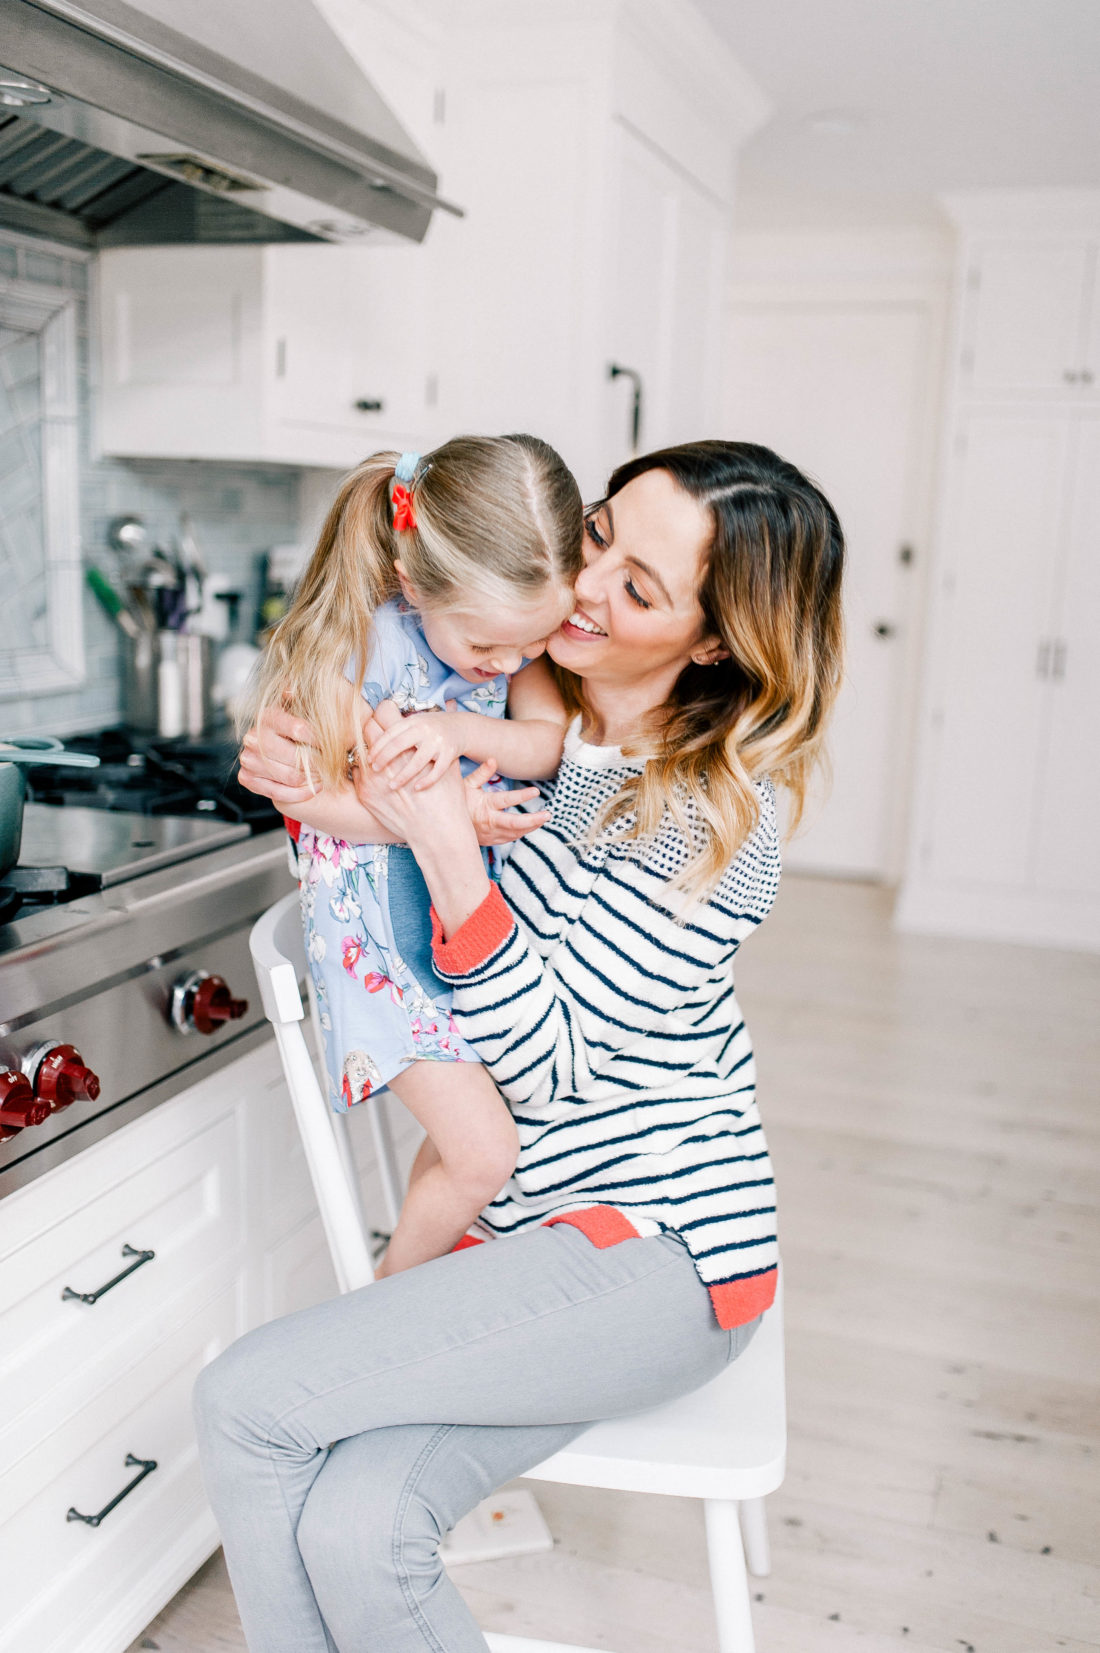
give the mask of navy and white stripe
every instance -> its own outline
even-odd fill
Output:
[[[641,765],[610,749],[586,746],[572,730],[558,778],[550,791],[551,823],[513,847],[503,870],[500,888],[518,922],[481,962],[459,971],[435,967],[454,988],[454,1011],[509,1102],[519,1129],[520,1153],[514,1177],[479,1220],[484,1236],[510,1234],[595,1205],[614,1207],[642,1235],[675,1228],[691,1251],[700,1277],[712,1288],[774,1271],[777,1260],[774,1185],[756,1102],[753,1050],[734,992],[732,963],[738,947],[765,917],[775,897],[781,867],[772,783],[759,785],[761,820],[707,900],[686,910],[670,883],[688,854],[681,835],[670,822],[648,844],[623,843],[621,826],[591,842],[591,827],[601,807]]]

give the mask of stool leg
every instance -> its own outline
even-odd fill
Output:
[[[347,1113],[340,1114],[330,1111],[329,1122],[336,1140],[338,1153],[348,1181],[353,1203],[359,1214],[363,1228],[366,1230],[367,1224],[363,1206],[357,1171],[354,1161],[348,1132]]]
[[[397,1225],[403,1202],[403,1191],[398,1173],[392,1134],[383,1096],[372,1096],[364,1103],[368,1111],[368,1116],[390,1232]]]
[[[719,1653],[753,1653],[755,1647],[746,1570],[736,1501],[706,1500],[704,1504],[710,1572],[717,1624]]]
[[[765,1499],[760,1498],[741,1501],[739,1507],[741,1532],[748,1571],[756,1577],[766,1577],[770,1572],[770,1550],[768,1538]]]

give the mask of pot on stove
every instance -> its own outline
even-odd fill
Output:
[[[42,764],[78,767],[98,767],[99,758],[91,754],[70,751],[64,748],[60,740],[52,737],[0,737],[0,878],[19,861],[26,785],[21,766]]]

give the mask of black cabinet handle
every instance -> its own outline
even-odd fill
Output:
[[[639,451],[641,436],[643,393],[643,383],[640,373],[636,370],[613,362],[608,368],[608,378],[614,380],[624,376],[631,382],[633,390],[631,420],[631,456],[636,455]]]
[[[895,636],[897,632],[897,628],[894,624],[884,621],[880,621],[872,624],[872,631],[875,636],[881,639],[887,639]]]
[[[107,1516],[150,1474],[158,1468],[157,1460],[143,1460],[128,1452],[124,1461],[126,1467],[140,1467],[140,1473],[95,1515],[86,1515],[79,1512],[73,1507],[68,1510],[66,1517],[67,1522],[80,1521],[97,1528]]]
[[[368,413],[380,413],[384,411],[384,403],[382,399],[362,398],[355,401],[354,406],[357,411]]]
[[[121,1256],[137,1259],[95,1291],[86,1293],[78,1292],[66,1285],[61,1295],[62,1300],[73,1300],[94,1305],[101,1297],[142,1266],[154,1259],[156,1254],[153,1250],[138,1250],[127,1244],[123,1246]]]

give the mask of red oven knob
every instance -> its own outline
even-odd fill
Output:
[[[41,1100],[36,1096],[26,1076],[17,1070],[0,1070],[0,1129],[10,1131],[40,1124],[49,1117],[51,1110],[49,1103]]]
[[[45,1053],[35,1052],[37,1064],[33,1077],[35,1090],[40,1100],[45,1101],[53,1112],[59,1111],[79,1100],[97,1100],[101,1090],[100,1079],[84,1062],[78,1050],[72,1044],[56,1044],[46,1047]]]
[[[213,1034],[223,1023],[243,1017],[248,1009],[248,1000],[233,997],[225,980],[219,976],[197,971],[177,982],[173,990],[171,1012],[173,1023],[184,1032],[196,1031],[205,1035]]]

